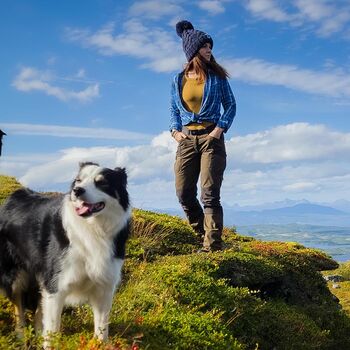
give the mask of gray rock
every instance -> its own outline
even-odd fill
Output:
[[[328,276],[324,276],[324,278],[328,283],[329,281],[336,282],[341,282],[345,280],[343,276],[339,275],[326,275]]]

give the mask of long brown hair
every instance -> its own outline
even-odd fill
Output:
[[[184,74],[186,75],[190,72],[195,72],[198,81],[205,81],[209,72],[211,72],[223,79],[229,78],[229,73],[222,66],[217,63],[213,55],[211,55],[210,61],[205,60],[198,52],[197,54],[191,61],[187,63],[184,69]]]

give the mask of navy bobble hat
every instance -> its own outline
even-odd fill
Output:
[[[178,36],[182,38],[183,44],[183,49],[185,54],[188,61],[191,61],[195,56],[199,50],[204,44],[209,43],[213,48],[213,41],[210,35],[204,32],[194,29],[193,25],[188,21],[184,20],[176,23],[176,31]]]

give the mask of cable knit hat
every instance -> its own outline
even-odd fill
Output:
[[[192,60],[199,50],[205,43],[209,43],[213,48],[213,41],[210,35],[204,32],[194,29],[193,25],[188,21],[184,20],[176,23],[176,31],[178,36],[182,38],[183,44],[183,49],[185,54],[188,61]]]

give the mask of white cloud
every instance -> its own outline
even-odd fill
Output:
[[[283,187],[283,191],[284,190],[287,192],[303,192],[312,190],[316,189],[315,190],[319,187],[314,183],[310,182],[297,182]]]
[[[103,166],[110,167],[119,166],[126,167],[128,172],[130,182],[138,184],[152,181],[156,178],[168,179],[172,176],[172,171],[170,165],[174,154],[165,147],[146,145],[141,146],[129,147],[122,147],[118,148],[110,147],[72,148],[63,150],[58,153],[55,160],[33,166],[20,176],[20,181],[27,186],[37,188],[47,188],[53,183],[59,184],[68,183],[73,179],[78,163],[82,161],[93,161],[98,163]]]
[[[132,16],[142,16],[143,18],[158,19],[162,17],[175,14],[179,15],[184,12],[182,8],[176,1],[154,0],[149,0],[147,1],[136,1],[130,8],[128,13]]]
[[[350,4],[346,2],[336,2],[328,0],[300,0],[280,2],[275,0],[249,0],[242,2],[246,9],[254,16],[259,19],[269,20],[277,22],[283,22],[288,23],[292,26],[303,27],[307,26],[306,29],[314,31],[318,36],[327,37],[334,34],[341,33],[346,38],[345,32],[349,30],[350,22]],[[281,6],[282,2],[284,7]]]
[[[236,203],[244,205],[282,200],[286,198],[297,199],[303,198],[318,202],[331,202],[340,198],[350,198],[350,133],[331,130],[323,125],[313,125],[306,123],[293,123],[295,124],[282,125],[253,134],[237,136],[227,140],[226,145],[228,157],[222,193],[222,202],[232,205]],[[32,188],[42,190],[68,189],[69,183],[74,177],[79,162],[86,160],[95,161],[106,167],[126,166],[129,177],[129,188],[132,195],[134,205],[140,207],[144,206],[165,208],[178,207],[174,187],[173,163],[175,158],[176,144],[167,131],[140,145],[125,147],[107,147],[75,148],[65,149],[54,155],[49,155],[45,158],[35,160],[35,155],[26,157],[12,158],[4,156],[0,165],[0,172],[19,177],[20,181]]]
[[[338,13],[333,16],[330,17],[325,20],[317,31],[317,33],[321,35],[321,36],[328,37],[333,34],[338,33],[342,31],[346,28],[349,30],[350,18],[350,7],[349,7],[346,12],[342,12]]]
[[[175,208],[180,209],[175,193],[174,186],[174,179],[167,180],[160,178],[156,178],[146,183],[138,184],[134,183],[129,185],[129,190],[131,195],[132,201],[136,207],[141,208],[149,208],[168,209]]]
[[[64,183],[69,183],[73,180],[78,167],[79,162],[84,161],[99,161],[102,166],[107,164],[111,167],[110,160],[115,157],[116,151],[114,148],[102,147],[93,147],[91,148],[72,148],[63,150],[58,153],[55,160],[32,167],[24,174],[19,178],[20,182],[29,187],[48,188],[51,183],[61,184]]]
[[[295,5],[300,12],[300,16],[304,18],[305,21],[309,21],[318,24],[317,33],[323,36],[329,36],[335,33],[342,31],[345,27],[349,25],[350,19],[350,7],[349,5],[342,7],[333,2],[322,0],[296,0]]]
[[[247,0],[249,1],[244,1],[245,7],[253,14],[258,17],[265,19],[273,20],[274,21],[281,22],[289,20],[289,16],[286,12],[281,9],[276,1],[272,0]]]
[[[333,8],[330,6],[325,2],[321,0],[296,0],[295,2],[295,6],[297,7],[301,14],[313,21],[318,21],[328,17],[331,12],[333,12]]]
[[[57,154],[53,153],[54,154],[41,154],[35,153],[30,155],[26,154],[19,154],[8,156],[3,155],[1,158],[0,169],[0,174],[7,174],[11,176],[14,176],[18,178],[24,175],[30,168],[44,164],[46,164],[57,159]],[[54,186],[58,185],[55,182],[53,185]]]
[[[7,131],[8,133],[20,135],[36,135],[60,137],[83,138],[103,139],[120,140],[132,140],[145,141],[151,139],[151,135],[144,134],[117,129],[105,128],[97,128],[75,127],[69,126],[49,125],[31,124],[9,123],[2,123],[1,127]]]
[[[76,75],[77,78],[85,78],[86,76],[86,74],[85,69],[79,69]]]
[[[198,2],[198,6],[202,9],[208,11],[210,14],[215,15],[225,12],[225,9],[221,1],[215,0],[203,0]]]
[[[128,55],[145,61],[141,64],[141,68],[147,68],[157,72],[169,72],[180,69],[184,61],[184,57],[181,47],[180,39],[176,41],[176,36],[158,28],[146,28],[138,19],[133,19],[124,23],[124,31],[118,34],[114,34],[114,26],[110,24],[94,33],[85,30],[73,29],[67,29],[66,33],[68,38],[83,45],[97,50],[102,55]],[[350,75],[335,69],[328,69],[324,71],[305,69],[292,65],[284,65],[253,58],[222,59],[223,64],[230,72],[233,78],[253,84],[266,84],[282,86],[304,92],[337,97],[350,97]]]
[[[277,127],[253,134],[249,134],[244,136],[238,136],[231,139],[227,146],[230,152],[233,157],[232,162],[242,164],[269,164],[285,162],[310,161],[332,159],[342,160],[345,154],[350,153],[350,134],[332,131],[328,129],[323,125],[311,125],[307,123],[295,123]],[[244,157],[240,156],[244,153]]]
[[[122,32],[118,33],[114,33],[114,24],[109,24],[100,30],[94,33],[86,30],[76,29],[66,29],[66,37],[72,41],[77,42],[86,47],[95,49],[101,54],[106,56],[121,55],[126,55],[145,60],[141,67],[146,67],[158,72],[168,72],[180,69],[184,61],[184,55],[181,49],[180,39],[166,31],[162,29],[153,27],[154,28],[147,27],[135,18],[124,23]]]
[[[88,102],[95,98],[99,96],[99,84],[88,85],[85,89],[76,91],[71,90],[61,87],[53,85],[55,78],[51,72],[47,71],[43,71],[30,67],[22,67],[19,73],[15,78],[12,84],[17,90],[26,92],[35,91],[40,91],[50,96],[53,96],[63,101],[76,100],[80,102]]]
[[[305,69],[292,65],[283,65],[252,58],[243,58],[239,59],[232,59],[224,60],[223,63],[230,73],[233,79],[237,79],[254,84],[264,84],[277,85],[309,93],[326,95],[336,97],[350,97],[350,74],[346,74],[337,70],[320,71]]]

